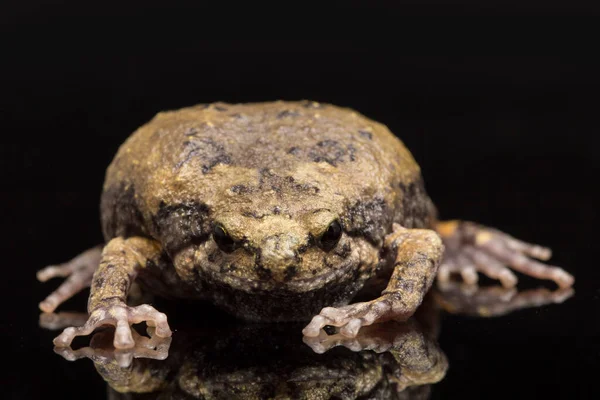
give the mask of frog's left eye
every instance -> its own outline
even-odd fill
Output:
[[[229,235],[223,226],[218,224],[213,227],[213,238],[216,243],[221,250],[227,253],[231,253],[236,247],[236,243],[233,238]]]
[[[329,251],[335,247],[340,239],[342,234],[342,227],[338,219],[336,219],[330,223],[327,229],[322,235],[319,240],[320,245],[323,250]]]

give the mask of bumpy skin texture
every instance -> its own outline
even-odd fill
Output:
[[[88,334],[102,323],[116,325],[115,347],[133,347],[129,323],[145,321],[157,328],[157,336],[171,335],[165,316],[147,305],[128,307],[125,303],[129,288],[134,281],[162,296],[208,299],[238,317],[258,321],[312,320],[303,333],[315,337],[325,325],[341,326],[341,333],[352,338],[362,326],[390,319],[406,319],[415,311],[434,280],[444,252],[443,241],[457,251],[468,245],[477,266],[469,266],[464,277],[471,279],[480,267],[483,251],[490,253],[486,260],[495,258],[525,272],[541,268],[519,252],[541,258],[549,254],[531,250],[530,246],[474,225],[467,230],[437,223],[434,206],[427,195],[418,165],[403,144],[385,126],[349,109],[310,102],[279,102],[234,105],[218,103],[159,113],[154,119],[137,130],[121,147],[107,172],[101,203],[102,226],[106,242],[99,267],[94,274],[89,305],[90,321],[82,328],[68,328],[54,343],[67,346],[75,335]],[[346,306],[368,280],[378,275],[386,276],[387,286],[378,299]],[[64,287],[63,294],[48,301],[43,311],[51,312],[59,302],[83,284]],[[573,279],[561,270],[554,275],[542,273],[533,276],[550,278],[567,287]],[[442,264],[445,278],[462,270]],[[493,272],[510,285],[507,273],[498,266]]]
[[[106,238],[138,236],[154,238],[162,244],[166,259],[174,262],[156,263],[139,275],[140,280],[165,295],[209,297],[219,305],[243,318],[255,320],[291,320],[304,319],[318,313],[322,307],[345,304],[375,271],[384,239],[395,222],[407,228],[430,226],[431,205],[424,190],[419,168],[410,154],[386,128],[350,110],[308,102],[302,103],[277,102],[245,105],[214,104],[158,114],[150,123],[142,127],[123,144],[108,170],[101,204],[103,228]],[[335,218],[340,218],[345,233],[334,250],[324,251],[314,242]],[[214,223],[220,223],[240,245],[230,255],[220,250],[211,238]]]

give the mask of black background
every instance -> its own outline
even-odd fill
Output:
[[[599,156],[598,119],[600,68],[594,6],[557,3],[508,5],[476,2],[437,6],[431,2],[402,8],[384,4],[364,10],[345,2],[326,12],[315,6],[292,5],[257,13],[236,9],[233,4],[217,12],[204,8],[153,6],[143,10],[136,5],[96,8],[79,4],[40,2],[4,2],[1,9],[0,192],[2,239],[2,334],[9,370],[1,378],[9,398],[34,398],[49,396],[104,398],[104,384],[88,360],[70,364],[52,352],[51,338],[56,334],[37,328],[37,303],[58,284],[36,282],[35,271],[47,264],[60,262],[102,241],[97,207],[105,169],[125,137],[159,111],[219,100],[229,102],[308,99],[351,107],[385,124],[403,140],[421,165],[429,192],[445,217],[475,220],[504,230],[518,237],[553,247],[555,263],[576,275],[575,297],[563,304],[522,311],[495,319],[445,317],[439,342],[451,361],[448,376],[434,388],[433,398],[502,398],[506,397],[591,398],[598,394],[593,379],[598,376],[600,355],[600,291],[596,240]],[[63,309],[84,310],[85,294],[68,302]],[[248,34],[263,30],[271,40],[250,40]],[[287,26],[295,40],[278,38]],[[534,280],[522,278],[523,286],[537,286]]]

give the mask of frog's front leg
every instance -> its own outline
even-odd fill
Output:
[[[149,239],[136,237],[126,239],[120,238],[113,239],[104,247],[100,264],[93,277],[88,305],[89,318],[83,326],[66,328],[54,341],[55,346],[69,346],[73,339],[77,336],[89,335],[99,326],[108,324],[116,327],[114,339],[114,347],[119,349],[130,348],[135,345],[129,325],[146,321],[148,325],[156,327],[156,335],[160,337],[167,337],[171,335],[166,316],[148,305],[142,305],[135,307],[130,307],[126,305],[127,296],[131,285],[140,269],[144,268],[149,261],[155,261],[160,255],[162,250],[158,243]]]
[[[379,298],[366,302],[352,304],[336,308],[328,307],[322,309],[303,330],[303,334],[308,337],[318,336],[322,327],[329,325],[339,327],[342,335],[349,337],[356,337],[360,327],[392,319],[399,320],[406,320],[414,313],[432,284],[437,272],[438,266],[441,261],[444,248],[440,237],[433,230],[415,229],[406,229],[394,223],[394,231],[385,238],[385,248],[394,255],[394,269],[388,285]]]
[[[437,223],[436,229],[442,238],[446,248],[446,253],[439,269],[438,279],[441,284],[448,282],[452,273],[459,273],[466,283],[475,284],[478,279],[478,271],[493,279],[498,279],[504,287],[514,287],[517,283],[517,277],[509,268],[539,279],[553,280],[561,288],[571,287],[574,281],[574,277],[559,267],[544,264],[531,259],[548,260],[551,255],[550,249],[521,241],[495,229],[489,228],[472,222],[452,220]]]

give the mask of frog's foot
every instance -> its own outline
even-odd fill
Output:
[[[156,336],[154,327],[148,327],[147,332],[149,337],[142,336],[135,331],[132,332],[136,346],[126,350],[116,350],[113,346],[114,331],[108,330],[95,333],[90,342],[90,346],[74,350],[70,347],[54,347],[55,353],[60,355],[68,361],[74,361],[84,358],[88,358],[100,365],[106,365],[116,361],[121,368],[125,368],[129,367],[134,359],[141,358],[163,360],[167,358],[172,339],[171,337],[163,338]]]
[[[396,308],[396,301],[392,295],[386,295],[371,301],[352,304],[336,308],[332,307],[326,307],[321,310],[302,331],[303,335],[307,337],[318,337],[321,329],[328,326],[340,327],[339,332],[343,336],[352,338],[356,337],[361,327],[370,325],[376,322],[383,322],[397,317],[401,320],[405,320],[411,315],[397,315],[397,313],[393,312]]]
[[[49,266],[37,272],[37,280],[44,282],[55,277],[68,277],[61,285],[44,300],[39,303],[39,308],[46,313],[51,313],[61,304],[82,290],[90,286],[93,274],[100,262],[101,256],[101,247],[96,247],[86,251],[69,261],[63,264]]]
[[[500,286],[492,286],[484,288],[457,282],[440,283],[434,293],[436,302],[449,312],[455,314],[462,314],[483,317],[493,317],[507,314],[521,309],[538,307],[550,304],[556,304],[564,302],[575,293],[571,287],[558,289],[554,291],[544,288],[532,289],[518,292],[515,288],[508,288]]]
[[[415,325],[409,322],[388,321],[383,323],[367,326],[360,330],[357,336],[352,339],[337,332],[328,335],[322,328],[316,337],[303,336],[303,341],[316,353],[321,354],[337,346],[342,346],[347,348],[352,351],[357,352],[365,350],[370,350],[379,353],[386,352],[390,350],[400,337],[404,337],[411,332],[416,329]]]
[[[544,264],[531,259],[548,260],[551,255],[550,249],[518,240],[502,232],[470,222],[457,221],[439,222],[435,228],[442,238],[446,249],[442,263],[438,271],[438,282],[443,284],[449,281],[451,274],[456,273],[460,274],[466,283],[475,284],[478,279],[477,272],[481,272],[491,278],[500,280],[504,287],[514,287],[517,283],[517,277],[508,267],[527,275],[537,278],[553,280],[562,288],[570,287],[574,281],[574,277],[559,267]]]
[[[142,305],[135,307],[130,307],[121,303],[97,307],[94,311],[92,311],[88,320],[83,326],[66,328],[53,342],[57,347],[65,347],[69,346],[75,337],[89,335],[97,328],[104,325],[112,325],[116,327],[113,344],[116,349],[126,349],[134,347],[136,343],[133,338],[130,325],[142,322],[146,322],[148,326],[155,327],[155,332],[158,337],[168,337],[172,334],[168,324],[166,315],[159,312],[150,305]]]

